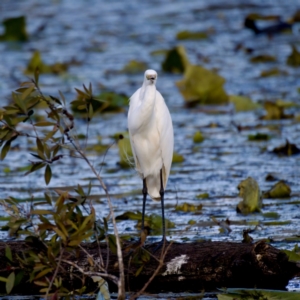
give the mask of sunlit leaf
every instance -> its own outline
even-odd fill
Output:
[[[262,207],[262,201],[261,192],[258,184],[256,180],[251,177],[249,177],[246,179],[241,181],[238,186],[239,191],[239,195],[243,200],[237,204],[237,211],[242,213],[245,214],[256,212],[260,212],[260,211]]]
[[[10,273],[10,274],[7,279],[6,286],[6,290],[7,294],[11,294],[10,293],[12,290],[14,286],[15,280],[15,273],[14,272]]]
[[[280,181],[273,185],[270,190],[264,193],[263,196],[265,198],[283,198],[290,197],[291,191],[291,189],[289,185],[287,185],[284,181]]]
[[[38,280],[34,281],[34,283],[35,285],[48,287],[49,284],[45,281],[39,281]],[[48,290],[47,288],[46,291]]]
[[[140,266],[137,270],[135,274],[135,278],[136,277],[140,274],[144,267],[144,265],[143,265],[141,266]]]
[[[8,280],[7,278],[3,277],[0,276],[0,281],[5,282],[9,281]]]
[[[34,86],[31,86],[25,90],[21,95],[21,100],[22,100],[24,101],[32,92],[35,88]]]
[[[45,269],[39,273],[35,276],[34,280],[36,280],[44,276],[50,272],[54,271],[53,270],[52,268],[47,268]]]
[[[67,237],[65,236],[61,230],[56,227],[57,228],[53,228],[53,229],[58,235],[59,236],[61,237],[63,241],[66,241]]]
[[[300,254],[293,251],[287,250],[280,250],[283,252],[288,256],[289,260],[289,261],[299,263],[300,261]]]

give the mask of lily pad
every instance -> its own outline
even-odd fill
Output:
[[[194,32],[186,30],[178,32],[176,36],[177,40],[197,40],[204,39],[208,38],[208,36],[206,32]]]
[[[276,61],[276,57],[266,54],[262,54],[260,55],[254,56],[249,60],[253,63],[261,63],[270,62],[274,62]]]
[[[135,60],[131,60],[125,65],[121,71],[123,73],[132,74],[136,74],[144,72],[148,67],[147,63],[141,61]]]
[[[173,156],[172,163],[180,163],[184,161],[184,156],[175,152],[174,151]]]
[[[251,141],[266,141],[270,139],[270,136],[268,134],[262,133],[255,133],[257,134],[248,135],[248,140]]]
[[[289,75],[287,74],[289,73],[284,70],[282,70],[276,67],[272,68],[271,68],[267,70],[262,71],[260,75],[262,77],[267,77],[283,75]]]
[[[244,111],[248,111],[257,109],[261,107],[260,105],[252,101],[249,97],[238,95],[230,95],[229,98],[229,102],[233,103],[237,112]]]
[[[280,181],[275,184],[275,185],[271,187],[271,189],[263,194],[263,197],[266,198],[285,198],[290,197],[291,192],[291,188],[283,181]]]
[[[264,218],[266,218],[279,219],[280,217],[280,215],[276,212],[268,212],[263,214]]]
[[[188,65],[185,70],[183,79],[176,82],[176,84],[188,105],[201,104],[224,104],[228,103],[228,96],[225,91],[223,87],[225,80],[224,78],[214,72],[197,65]]]
[[[284,112],[284,106],[280,105],[277,104],[279,103],[275,103],[270,101],[266,101],[264,104],[264,108],[265,108],[267,114],[263,117],[263,119],[268,120],[275,120],[291,118],[293,116],[289,115],[286,115]]]
[[[202,143],[204,141],[204,137],[202,133],[199,131],[198,131],[194,134],[193,138],[193,142],[196,143]]]
[[[162,63],[162,68],[165,72],[176,73],[183,73],[189,63],[186,53],[185,48],[182,46],[177,46],[167,52],[165,59]]]
[[[209,198],[209,194],[207,193],[204,193],[196,195],[196,198],[199,199],[205,199]]]
[[[294,45],[292,45],[292,52],[287,58],[287,59],[286,63],[290,66],[295,67],[299,67],[300,65],[300,53]]]
[[[185,202],[181,204],[176,206],[176,211],[191,212],[196,212],[202,210],[202,204],[198,205],[188,204],[190,203]]]
[[[260,189],[258,184],[257,181],[250,177],[248,177],[248,178],[240,182],[238,186],[239,191],[239,195],[243,200],[237,204],[237,211],[241,213],[246,214],[254,212],[260,212],[262,207],[262,201]]]
[[[162,228],[162,218],[160,215],[154,214],[150,214],[152,215],[145,215],[144,219],[145,225],[149,227],[154,230],[157,230]],[[138,223],[138,227],[140,227],[142,218],[142,213],[138,211],[139,212],[134,212],[128,211],[124,213],[123,214],[116,217],[116,220],[135,220],[139,221]],[[174,228],[175,224],[166,218],[165,221],[166,228]]]
[[[19,16],[21,17],[10,18],[3,21],[3,25],[5,30],[3,35],[0,36],[0,41],[27,41],[28,39],[28,35],[26,29],[26,18],[23,16]]]
[[[25,71],[25,73],[34,73],[38,67],[40,73],[49,73],[58,74],[64,72],[66,72],[68,68],[68,64],[64,63],[58,63],[58,62],[52,65],[48,65],[43,62],[41,55],[39,51],[35,51],[32,56],[29,62]]]

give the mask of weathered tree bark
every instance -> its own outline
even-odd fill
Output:
[[[161,270],[147,289],[147,292],[197,292],[203,290],[208,291],[223,287],[231,287],[284,289],[290,279],[300,273],[300,268],[297,264],[288,261],[286,254],[262,241],[252,244],[221,242],[202,242],[183,244],[174,242],[170,247]],[[137,291],[146,283],[157,267],[158,261],[140,249],[133,251],[124,251],[124,262],[127,291]],[[42,250],[39,245],[29,244],[23,241],[16,241],[12,242],[0,242],[0,276],[7,277],[18,264],[16,253],[22,257],[22,252],[29,249],[38,252]],[[83,280],[87,287],[87,291],[97,290],[97,286],[92,280],[80,274],[77,270],[64,263],[58,274],[64,277],[69,288],[79,288]],[[80,250],[73,253],[68,253],[66,258],[86,270],[91,270],[86,253]],[[41,288],[29,283],[28,278],[15,289],[19,294],[36,294]],[[109,253],[109,264],[107,272],[118,276],[117,258],[113,253]],[[96,243],[82,245],[86,251],[93,257],[95,261],[99,261],[99,250]],[[11,248],[14,259],[14,268],[8,267],[5,251],[6,243]],[[103,244],[100,249],[105,263],[107,255],[107,246]],[[143,259],[147,261],[139,275],[135,276],[142,264]],[[146,248],[151,254],[154,250],[157,244],[153,244]],[[0,293],[5,292],[5,284],[0,283]],[[153,254],[159,259],[161,249]],[[110,290],[116,290],[116,286],[110,283]]]

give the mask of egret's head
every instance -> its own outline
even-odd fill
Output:
[[[154,70],[148,69],[150,70],[146,70],[145,73],[144,82],[146,85],[150,85],[154,84],[154,85],[156,84],[157,76],[157,72]]]

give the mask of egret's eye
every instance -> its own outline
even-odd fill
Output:
[[[154,75],[146,75],[146,78],[149,80],[155,80],[156,78],[156,76]]]

